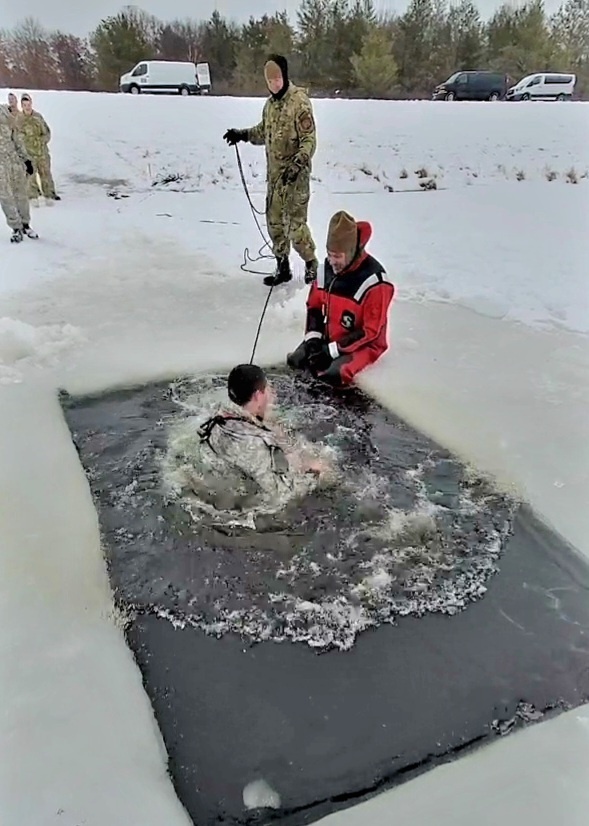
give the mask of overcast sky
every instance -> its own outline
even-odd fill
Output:
[[[10,27],[27,16],[34,16],[45,26],[83,35],[92,30],[101,18],[118,12],[124,4],[123,0],[41,0],[0,0],[0,27]],[[200,19],[207,18],[216,7],[223,15],[244,21],[251,14],[271,13],[277,10],[286,10],[293,15],[299,4],[299,0],[146,0],[135,4],[162,19],[190,17]],[[376,0],[375,5],[382,10],[403,10],[409,0]],[[477,4],[485,17],[503,0],[478,0]],[[549,13],[558,8],[561,0],[545,0],[545,7]]]

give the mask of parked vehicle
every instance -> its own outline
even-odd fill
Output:
[[[507,75],[499,73],[486,71],[463,71],[455,73],[446,81],[435,88],[433,95],[433,100],[476,100],[480,101],[485,100],[494,101],[503,99],[511,82]]]
[[[140,62],[129,72],[120,77],[120,91],[125,93],[138,94],[147,92],[152,93],[175,93],[184,95],[199,94],[207,94],[211,88],[211,83],[209,63],[202,63],[163,61],[154,60]]]
[[[576,74],[550,73],[538,73],[525,77],[507,91],[507,100],[512,101],[547,100],[555,100],[564,101],[572,98],[576,81]]]

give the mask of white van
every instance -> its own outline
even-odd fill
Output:
[[[549,100],[571,100],[576,82],[576,75],[572,74],[550,73],[538,73],[525,77],[507,91],[506,99],[510,101]]]
[[[120,77],[120,92],[135,94],[146,93],[173,93],[185,95],[196,94],[208,94],[211,87],[209,63],[200,63],[196,65],[191,62],[155,61],[141,61],[129,72]]]

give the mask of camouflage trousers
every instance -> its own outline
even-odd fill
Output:
[[[18,159],[0,158],[0,204],[8,225],[12,229],[22,229],[23,225],[30,223],[30,211],[27,193],[26,171],[22,162]]]
[[[274,256],[278,258],[288,257],[292,245],[303,261],[310,261],[316,257],[316,247],[307,222],[310,193],[310,173],[301,172],[294,183],[285,185],[277,175],[269,179],[266,203],[266,218],[269,235],[272,242]]]
[[[34,168],[34,174],[28,178],[28,197],[31,199],[36,199],[41,195],[49,199],[54,198],[56,193],[55,186],[51,171],[51,162],[49,153],[47,152],[40,156],[31,156]]]

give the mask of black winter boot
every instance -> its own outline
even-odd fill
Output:
[[[264,284],[267,286],[276,286],[283,283],[289,282],[292,278],[292,274],[290,269],[290,265],[288,257],[277,258],[277,268],[275,274],[264,278]]]

